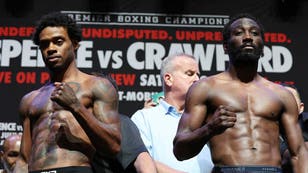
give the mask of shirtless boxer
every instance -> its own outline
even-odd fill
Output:
[[[308,173],[308,161],[307,150],[304,144],[300,127],[297,121],[297,105],[291,93],[287,91],[284,87],[269,81],[264,78],[257,73],[258,61],[263,52],[264,43],[263,38],[264,31],[261,24],[253,17],[247,14],[242,14],[232,19],[225,27],[223,33],[223,44],[225,52],[229,55],[230,61],[228,69],[224,72],[200,80],[192,85],[187,95],[186,99],[185,110],[178,127],[177,134],[174,140],[174,153],[179,160],[184,160],[195,156],[208,141],[209,143],[213,161],[215,165],[213,172],[227,173],[272,172],[281,172],[281,159],[279,147],[279,134],[280,130],[286,134],[288,144],[291,152],[293,164],[297,173]]]
[[[81,39],[81,31],[72,18],[60,13],[52,13],[42,17],[36,29],[33,38],[34,43],[38,45],[43,56],[43,59],[50,72],[50,82],[40,88],[25,95],[22,99],[20,105],[20,114],[23,120],[23,132],[21,148],[21,156],[17,163],[15,172],[19,173],[23,172],[38,173],[44,172],[57,173],[62,173],[77,172],[88,173],[92,172],[91,164],[91,160],[95,152],[105,157],[114,157],[120,149],[120,137],[118,107],[118,96],[116,90],[108,80],[103,78],[81,72],[77,67],[75,59],[77,50]]]

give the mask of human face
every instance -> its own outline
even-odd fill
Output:
[[[228,44],[224,45],[225,50],[229,55],[231,62],[235,63],[241,61],[250,61],[257,62],[260,57],[263,53],[263,49],[264,45],[262,37],[260,28],[257,23],[253,20],[249,18],[241,18],[239,19],[234,21],[230,26],[230,38],[227,43]]]
[[[67,68],[75,58],[75,51],[77,48],[78,44],[73,44],[68,35],[67,30],[63,27],[45,27],[41,32],[39,36],[39,46],[43,56],[44,61],[47,67],[52,70],[54,69],[61,68]]]
[[[3,147],[2,160],[3,165],[6,170],[10,170],[11,171],[14,169],[16,161],[20,153],[20,148],[21,140],[20,136],[13,136],[6,139],[6,140]]]
[[[172,92],[176,92],[176,93],[184,98],[190,86],[199,79],[200,72],[199,70],[198,63],[193,59],[188,57],[182,56],[177,58],[175,58],[173,63],[174,63],[173,71],[171,73],[171,80],[170,78],[171,84]]]

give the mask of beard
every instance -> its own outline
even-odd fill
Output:
[[[253,63],[258,62],[258,61],[263,54],[263,50],[262,48],[254,47],[254,49],[245,49],[242,47],[239,48],[234,50],[230,52],[230,60],[234,63],[247,63],[251,62]]]
[[[259,60],[260,56],[261,55],[253,52],[247,52],[243,51],[241,52],[236,55],[235,62],[252,62],[252,61],[254,62]]]

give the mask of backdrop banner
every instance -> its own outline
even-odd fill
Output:
[[[81,25],[83,38],[77,53],[77,65],[83,72],[90,73],[97,72],[112,76],[119,87],[119,97],[120,103],[119,112],[130,116],[138,109],[142,108],[144,101],[152,95],[162,90],[162,85],[159,73],[161,62],[165,57],[175,53],[184,52],[195,56],[199,64],[202,76],[207,76],[221,72],[225,70],[229,60],[223,49],[222,42],[222,28],[229,20],[231,15],[242,12],[248,12],[260,18],[261,23],[263,23],[266,31],[264,37],[265,42],[264,55],[259,62],[258,71],[261,75],[274,82],[295,84],[300,90],[303,100],[308,100],[307,91],[302,90],[308,87],[304,73],[307,62],[305,51],[304,41],[308,40],[307,28],[304,22],[308,20],[307,3],[303,1],[294,1],[296,6],[291,6],[291,11],[286,11],[283,3],[254,0],[250,2],[242,1],[248,5],[243,8],[228,1],[219,1],[210,5],[203,1],[198,4],[194,2],[188,6],[189,0],[183,5],[174,6],[180,11],[168,11],[168,4],[162,5],[160,1],[147,1],[153,8],[129,1],[123,4],[114,2],[100,11],[98,7],[103,3],[84,0],[65,2],[57,7],[49,7],[52,5],[36,0],[26,0],[25,10],[15,11],[8,1],[1,2],[0,7],[0,101],[1,108],[0,123],[1,146],[6,137],[13,133],[22,133],[22,128],[18,114],[19,102],[23,95],[46,84],[49,80],[48,70],[45,66],[40,52],[37,46],[32,43],[31,36],[34,31],[35,22],[44,14],[53,11],[60,11],[72,17]],[[99,6],[94,9],[95,3]],[[226,3],[222,8],[221,3]]]

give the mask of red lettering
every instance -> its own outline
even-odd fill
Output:
[[[197,34],[196,39],[198,40],[202,40],[200,39],[205,38],[205,33],[203,32],[198,31],[197,33],[196,31],[196,36]]]
[[[17,36],[18,33],[18,29],[15,27],[10,27],[9,32],[9,36]]]
[[[135,82],[136,76],[135,74],[110,74],[111,76],[115,81],[118,86],[123,86],[121,85],[128,86],[133,86]]]
[[[109,29],[104,29],[103,32],[103,38],[111,38],[112,36],[112,31]]]
[[[179,40],[184,40],[185,38],[185,36],[184,31],[176,31],[175,35],[176,33],[176,39]]]
[[[168,37],[168,32],[164,30],[159,30],[159,39],[162,40],[166,40]]]
[[[278,42],[283,43],[287,41],[287,37],[286,34],[279,33],[278,32],[277,37]]]
[[[286,35],[287,34],[281,33],[265,33],[264,36],[264,40],[265,42],[278,43],[291,43],[291,40],[288,39]]]
[[[8,27],[0,27],[0,36],[8,36]]]
[[[222,34],[221,32],[201,31],[176,31],[175,34],[177,40],[181,40],[192,41],[190,40],[197,41],[201,40],[212,41],[221,41],[222,39]]]
[[[135,39],[140,40],[144,39],[159,40],[163,40],[172,39],[172,37],[169,37],[169,33],[165,30],[157,30],[131,29],[110,29],[106,28],[102,29],[94,28],[83,28],[82,31],[82,36],[85,38],[100,38],[111,39],[109,38],[118,39]],[[194,36],[195,38],[195,32],[194,34],[193,32]]]
[[[214,40],[217,41],[222,41],[223,39],[223,37],[222,32],[214,32]]]
[[[92,37],[95,38],[100,38],[101,36],[101,30],[97,29],[92,29]]]
[[[213,41],[214,40],[214,36],[213,32],[205,32],[205,39],[208,41]]]
[[[125,30],[123,29],[119,29],[117,33],[118,33],[118,38],[123,39],[121,38],[125,38]],[[115,38],[114,36],[113,38]],[[115,35],[116,35],[116,34],[115,33]]]
[[[0,83],[4,83],[8,84],[12,82],[11,81],[12,72],[0,72]]]
[[[47,82],[48,81],[49,81],[50,76],[48,72],[42,72],[41,75],[40,79],[40,83],[43,84]]]
[[[30,83],[34,84],[35,82],[36,77],[36,73],[34,72],[18,72],[16,76],[16,82],[20,84],[25,83],[29,84]]]
[[[126,38],[129,39],[130,37],[134,35],[134,34],[133,30],[129,29],[127,29],[126,32]]]
[[[91,35],[91,29],[89,28],[83,28],[82,31],[82,36],[85,38],[89,38]]]
[[[117,84],[117,85],[121,86],[122,84],[122,75],[121,74],[117,74],[113,76],[115,77],[114,78]]]
[[[4,36],[8,37],[9,36],[14,37],[18,36],[23,37],[30,37],[32,34],[34,30],[34,28],[32,27],[0,27],[0,36]]]
[[[128,74],[123,76],[124,84],[126,86],[133,86],[135,82],[136,76],[135,74]]]
[[[35,28],[33,27],[26,27],[26,36],[28,37],[32,35],[32,34],[35,30]]]
[[[136,39],[142,39],[143,35],[146,35],[144,36],[146,39],[150,39],[151,37],[151,33],[154,40],[155,38],[156,40],[155,35],[155,31],[149,30],[140,30],[139,34],[140,36],[140,37]],[[138,32],[135,32],[135,34],[136,36]]]

